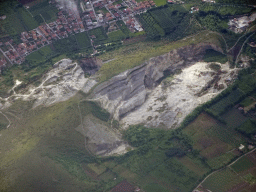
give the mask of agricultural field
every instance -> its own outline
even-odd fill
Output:
[[[208,189],[212,191],[232,191],[236,192],[245,191],[253,192],[255,188],[256,180],[255,176],[256,170],[256,166],[255,162],[256,156],[255,151],[254,151],[236,161],[234,164],[230,165],[225,168],[214,173],[208,178],[203,182],[202,186],[204,190]]]
[[[25,29],[18,18],[17,14],[15,12],[14,14],[10,15],[3,21],[2,20],[1,29],[3,33],[0,34],[0,38],[3,35],[4,36],[8,34],[11,35],[15,35],[20,33],[24,31],[25,31]]]
[[[244,95],[244,93],[238,89],[237,89],[233,91],[232,91],[229,95],[225,97],[218,102],[212,105],[209,109],[210,112],[217,116],[221,115],[222,114],[231,106],[232,106],[238,102]]]
[[[251,119],[249,119],[240,126],[235,129],[242,134],[243,134],[249,138],[250,138],[254,139],[253,138],[256,133],[256,124],[255,120]]]
[[[108,36],[108,41],[111,42],[112,42],[124,39],[127,37],[122,31],[123,30],[116,30],[118,31],[114,31],[107,34]]]
[[[156,9],[149,10],[148,12],[138,15],[137,17],[139,20],[149,39],[155,39],[155,40],[165,36],[165,38],[169,40],[174,41],[183,37],[187,35],[192,34],[201,30],[193,20],[191,17],[191,15],[187,14],[187,12],[185,8],[180,5],[166,5],[166,6]]]
[[[94,44],[101,44],[101,42],[107,39],[107,35],[103,27],[99,27],[97,28],[91,29],[88,33],[91,39],[93,40]],[[95,38],[92,38],[92,36],[95,36]]]
[[[227,191],[231,189],[232,189],[232,187],[244,182],[244,181],[231,170],[229,168],[225,168],[225,169],[221,171],[216,173],[211,176],[203,183],[203,187],[212,191]]]
[[[164,29],[165,33],[165,34],[169,34],[173,32],[182,21],[184,18],[187,12],[186,11],[183,7],[179,6],[172,6],[170,7],[169,6],[159,9],[154,9],[149,11],[149,12],[151,15],[160,26]]]
[[[49,23],[56,20],[57,18],[58,9],[56,7],[49,4],[48,1],[46,1],[38,3],[33,6],[32,6],[28,9],[33,16],[37,21],[39,25],[43,23],[43,20],[40,15],[44,18],[47,23]]]
[[[78,51],[79,49],[78,42],[75,36],[73,35],[67,38],[61,39],[57,41],[53,42],[53,44],[52,44],[56,52],[60,53],[61,54],[74,53]]]
[[[234,6],[224,5],[226,6],[215,4],[211,4],[205,3],[200,6],[200,11],[209,12],[215,12],[223,16],[240,15],[248,13],[250,13],[252,9],[247,7],[238,6]]]
[[[239,173],[244,171],[256,165],[246,156],[244,157],[243,157],[237,161],[236,160],[235,164],[231,165],[231,167],[235,172]]]
[[[26,58],[28,61],[37,63],[38,62],[43,62],[52,57],[56,55],[56,54],[51,48],[48,44],[47,46],[45,46],[34,52],[28,55]]]
[[[128,37],[132,34],[125,24],[122,20],[117,21],[116,23],[121,31],[127,36],[125,37]]]
[[[22,8],[18,8],[17,12],[17,16],[19,19],[21,23],[24,27],[26,31],[30,31],[30,30],[34,29],[40,25],[37,22],[23,6]]]
[[[251,104],[255,102],[255,99],[252,97],[247,97],[239,103],[242,107],[246,107],[251,105]]]
[[[238,147],[240,144],[245,142],[246,140],[243,135],[239,134],[234,128],[237,127],[247,119],[237,109],[233,109],[228,112],[222,117],[227,123],[226,125],[219,122],[212,117],[205,113],[200,114],[196,119],[185,128],[184,127],[183,132],[189,136],[193,141],[193,148],[199,151],[200,154],[207,159],[208,165],[213,169],[217,169],[221,167],[230,162],[233,158],[237,156],[237,153],[228,152]],[[233,121],[234,118],[237,121]]]
[[[90,39],[88,36],[87,32],[83,32],[81,33],[75,34],[76,40],[77,38],[78,45],[80,49],[89,48],[91,48],[91,44]]]
[[[156,6],[159,6],[166,5],[166,0],[152,0],[155,2]]]
[[[149,13],[142,13],[144,14],[137,15],[137,17],[142,25],[142,26],[146,33],[148,38],[153,39],[157,39],[164,36],[165,34],[164,30],[159,26],[159,25]]]

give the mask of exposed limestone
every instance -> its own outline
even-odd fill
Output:
[[[178,126],[186,116],[190,113],[199,105],[209,100],[215,96],[223,90],[215,85],[220,85],[224,86],[223,89],[227,87],[227,79],[232,78],[231,72],[234,76],[237,73],[232,73],[232,71],[236,71],[239,69],[229,69],[228,63],[221,65],[223,73],[216,72],[209,68],[209,64],[204,62],[199,62],[189,67],[184,69],[181,74],[174,75],[174,77],[168,82],[164,81],[153,90],[149,93],[148,98],[145,103],[136,110],[128,114],[123,118],[121,119],[121,123],[125,128],[129,125],[142,123],[149,127],[161,127],[174,128]],[[216,79],[209,88],[205,89],[206,85],[214,79]],[[201,92],[200,96],[197,94]]]
[[[144,123],[147,125],[157,127],[162,126],[170,128],[177,127],[187,114],[191,112],[195,107],[211,98],[227,86],[225,78],[230,82],[230,70],[226,64],[221,67],[228,72],[221,75],[209,68],[207,64],[203,63],[195,65],[194,64],[202,59],[206,49],[213,49],[217,51],[222,52],[220,48],[211,44],[202,43],[197,45],[191,45],[177,49],[163,55],[156,57],[150,59],[141,65],[126,71],[97,86],[94,90],[91,98],[100,103],[102,107],[110,112],[113,116],[113,118],[121,121],[125,127],[130,124]],[[168,74],[172,74],[182,69],[184,69],[180,75],[175,76],[171,86],[163,90],[161,82]],[[162,95],[166,97],[165,102],[160,102]],[[153,112],[147,112],[149,107],[154,108]],[[209,87],[215,87],[211,91]]]
[[[96,83],[96,81],[84,77],[84,72],[80,66],[76,63],[74,63],[69,59],[64,59],[54,64],[53,69],[46,74],[41,84],[37,87],[30,87],[28,91],[24,94],[18,93],[15,92],[15,89],[21,82],[17,80],[15,85],[12,89],[14,93],[10,97],[3,99],[6,102],[2,108],[6,108],[10,106],[11,99],[18,99],[20,98],[24,100],[35,100],[33,107],[36,107],[43,104],[43,105],[48,106],[58,102],[65,101],[74,96],[79,90],[83,90],[84,92],[88,92]]]

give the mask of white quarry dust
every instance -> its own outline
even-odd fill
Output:
[[[168,83],[168,78],[165,80],[151,92],[149,94],[147,99],[144,104],[137,109],[125,116],[121,121],[123,128],[127,128],[129,125],[138,124],[142,123],[149,127],[151,126],[156,127],[161,127],[165,126],[169,128],[176,128],[188,114],[192,112],[197,106],[209,100],[215,96],[223,90],[219,90],[215,89],[213,84],[209,89],[207,93],[206,93],[200,97],[195,95],[200,92],[202,88],[206,86],[208,82],[212,80],[216,74],[216,72],[209,68],[210,64],[203,62],[199,62],[189,67],[184,69],[180,74],[174,75],[173,79],[169,82],[168,86],[164,86],[164,81]],[[218,76],[221,78],[218,82],[219,85],[223,84],[225,89],[227,86],[226,81],[229,82],[235,76],[237,69],[230,69],[228,63],[224,64],[220,64],[222,73]]]
[[[72,60],[68,59],[64,59],[54,64],[53,69],[46,74],[44,79],[43,79],[41,84],[37,87],[30,87],[28,91],[24,94],[20,94],[15,92],[15,88],[23,82],[16,80],[14,87],[10,90],[13,90],[13,94],[9,97],[4,99],[0,97],[0,99],[5,101],[5,105],[2,105],[2,109],[10,106],[11,99],[18,99],[20,98],[24,100],[35,100],[34,107],[38,106],[42,104],[46,106],[53,104],[58,102],[67,100],[76,94],[79,90],[83,90],[84,92],[88,92],[96,83],[96,81],[84,77],[84,73],[81,67],[76,63],[72,63]]]

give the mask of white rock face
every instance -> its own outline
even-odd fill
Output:
[[[164,85],[164,81],[153,90],[149,93],[148,98],[143,105],[142,105],[135,111],[131,112],[121,119],[121,123],[125,129],[130,125],[142,123],[149,127],[159,127],[164,126],[168,128],[174,128],[181,123],[184,118],[190,113],[199,105],[209,100],[215,96],[228,86],[226,84],[232,76],[231,74],[236,74],[237,69],[230,69],[228,64],[220,64],[222,73],[218,75],[218,85],[224,86],[223,89],[218,90],[217,88],[212,85],[207,91],[208,92],[201,96],[197,96],[206,85],[215,78],[218,73],[209,68],[209,64],[204,62],[199,62],[189,67],[184,69],[181,74],[174,75],[173,80],[171,80],[167,86]]]
[[[84,72],[80,66],[76,63],[74,63],[69,59],[64,59],[54,64],[53,69],[47,73],[41,84],[37,87],[32,87],[24,94],[19,94],[15,92],[15,88],[21,83],[18,79],[15,85],[12,89],[15,93],[13,95],[5,99],[1,99],[6,101],[6,103],[3,108],[9,107],[10,106],[8,101],[12,98],[16,99],[20,98],[24,100],[35,100],[34,107],[38,107],[36,106],[43,105],[48,106],[58,102],[65,101],[74,96],[79,90],[83,90],[86,94],[96,83],[96,81],[84,77]]]

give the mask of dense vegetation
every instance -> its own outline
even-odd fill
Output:
[[[255,3],[254,0],[216,0],[217,3],[228,4],[246,4],[253,5]]]
[[[247,136],[248,137],[253,139],[253,138],[256,133],[256,124],[255,120],[251,119],[248,120],[241,125],[241,126],[237,128],[237,132],[238,131]]]
[[[204,61],[207,62],[217,62],[222,63],[222,64],[227,62],[228,61],[227,56],[223,54],[212,49],[207,49],[205,54],[203,58]]]
[[[228,27],[227,22],[228,21],[223,20],[219,15],[214,12],[207,12],[199,11],[197,17],[201,24],[202,25],[208,29],[214,31],[221,31],[227,28]]]
[[[175,5],[169,6],[170,5],[167,5],[155,8],[154,8],[150,10],[145,13],[138,15],[137,16],[143,27],[146,32],[148,39],[155,40],[159,39],[162,37],[167,36],[170,40],[175,40],[182,37],[189,26],[190,17],[187,12],[183,7],[179,5]]]

